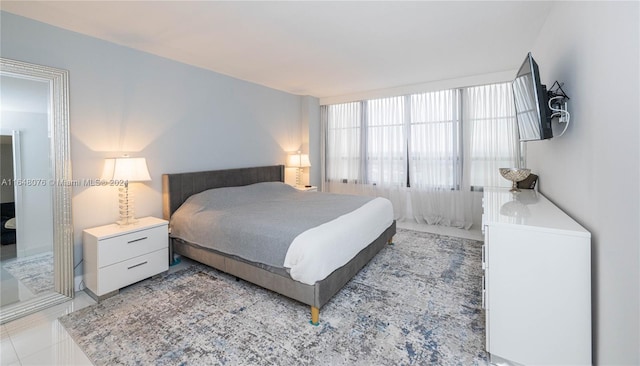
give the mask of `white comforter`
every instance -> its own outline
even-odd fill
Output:
[[[289,248],[285,258],[284,267],[290,269],[290,276],[295,280],[311,285],[325,278],[334,271],[347,263],[388,228],[393,221],[393,209],[390,201],[384,198],[376,198],[354,211],[317,227],[307,230],[296,237]]]

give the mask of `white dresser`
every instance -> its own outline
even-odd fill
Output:
[[[485,239],[483,250],[483,305],[486,317],[486,349],[491,355],[492,361],[508,361],[513,364],[534,365],[588,365],[592,363],[591,344],[591,264],[590,233],[535,190],[527,190],[514,194],[505,189],[485,189],[483,200],[483,228]]]
[[[168,221],[152,217],[141,218],[135,225],[120,226],[116,224],[107,225],[84,230],[83,235],[84,280],[87,288],[96,300],[100,300],[117,293],[119,289],[162,272],[168,270]]]

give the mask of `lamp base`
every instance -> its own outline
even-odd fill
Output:
[[[133,190],[130,190],[128,182],[126,182],[124,186],[119,186],[119,218],[121,219],[115,222],[120,226],[124,226],[133,225],[139,221],[134,217],[135,213],[134,208],[134,197]]]
[[[139,220],[135,218],[126,218],[128,219],[123,219],[116,221],[116,225],[117,224],[120,226],[124,226],[133,225],[139,222]]]

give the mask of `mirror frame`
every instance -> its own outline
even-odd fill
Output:
[[[73,264],[74,246],[71,197],[72,199],[72,180],[70,145],[69,114],[69,72],[66,70],[3,58],[0,58],[0,74],[20,78],[45,82],[49,85],[50,93],[49,119],[50,137],[51,142],[50,151],[52,178],[50,182],[52,187],[53,207],[53,246],[54,268],[54,291],[32,299],[5,306],[0,309],[0,325],[4,323],[66,301],[73,299],[74,295],[74,268]]]

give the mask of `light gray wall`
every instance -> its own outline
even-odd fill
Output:
[[[527,165],[540,175],[540,191],[592,233],[592,268],[594,351],[594,363],[601,365],[640,365],[640,303],[639,299],[640,191],[638,183],[640,165],[639,60],[639,2],[558,2],[554,7],[532,51],[534,57],[539,65],[543,83],[549,86],[556,80],[565,82],[565,90],[570,97],[571,125],[564,136],[545,141],[527,142]]]
[[[2,12],[0,16],[1,53],[3,57],[61,68],[70,71],[70,99],[71,149],[74,179],[95,179],[100,177],[104,158],[129,153],[132,157],[146,157],[152,181],[131,185],[136,191],[136,215],[140,217],[151,215],[161,217],[161,174],[212,169],[278,164],[285,163],[285,151],[292,151],[302,144],[300,131],[301,97],[268,88],[162,58]],[[81,257],[81,235],[84,228],[113,223],[117,218],[117,187],[73,187],[73,215],[77,264]]]

